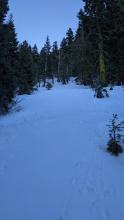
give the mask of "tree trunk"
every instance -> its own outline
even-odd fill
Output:
[[[96,11],[97,15],[96,13],[97,19],[97,26],[98,38],[98,42],[99,58],[99,65],[100,79],[100,83],[103,85],[105,85],[106,81],[106,76],[104,75],[106,75],[105,60],[104,53],[103,42],[103,38],[100,25],[99,18],[98,6],[96,2]]]

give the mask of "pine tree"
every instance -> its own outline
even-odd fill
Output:
[[[40,69],[42,77],[43,82],[43,86],[47,85],[46,84],[46,79],[49,78],[53,78],[52,74],[51,63],[51,47],[50,43],[49,36],[47,36],[46,41],[43,48],[41,49],[40,56]]]
[[[53,78],[56,77],[58,77],[58,69],[59,55],[59,51],[57,42],[56,40],[53,44],[51,54],[51,67]]]
[[[17,83],[17,73],[18,57],[18,43],[17,36],[14,23],[13,16],[12,14],[11,14],[7,23],[8,29],[8,40],[9,54],[9,58],[11,63],[13,74],[15,77],[16,85]]]
[[[37,45],[35,44],[32,49],[33,64],[33,71],[36,76],[36,85],[38,82],[38,84],[40,88],[41,81],[40,66],[40,58],[38,50]]]
[[[119,5],[115,8],[116,12],[115,19],[117,30],[116,28],[117,40],[116,38],[117,42],[117,50],[118,66],[118,73],[119,71],[118,77],[121,85],[122,82],[124,85],[124,73],[123,75],[124,69],[124,2],[121,0],[119,1]],[[118,1],[117,2],[118,4]],[[116,4],[115,5],[116,7]]]
[[[69,78],[68,77],[68,53],[67,42],[66,38],[63,38],[60,46],[59,62],[59,75],[60,79],[64,85],[65,84],[68,83]]]
[[[74,36],[73,32],[71,28],[69,28],[66,34],[67,45],[70,46],[72,45],[74,40]]]
[[[74,50],[73,44],[74,42],[74,36],[73,32],[71,28],[69,28],[66,34],[67,49],[67,62],[66,60],[67,64],[67,75],[72,76],[73,74],[73,67],[74,63],[73,65],[74,58],[73,60]]]
[[[16,64],[17,52],[17,46],[18,44],[16,36],[15,29],[13,21],[12,16],[10,18],[8,22],[4,22],[5,18],[6,18],[6,14],[8,10],[8,1],[0,1],[0,27],[0,113],[3,114],[8,112],[12,106],[13,102],[16,92],[17,85],[16,74],[17,62]]]
[[[92,18],[88,15],[81,9],[79,12],[77,18],[78,16],[79,21],[78,28],[76,33],[74,42],[75,54],[74,60],[75,62],[75,71],[78,75],[76,76],[78,77],[77,79],[78,83],[84,84],[86,85],[87,84],[91,85],[93,82],[94,78],[96,78],[98,74],[97,62],[96,62],[98,54],[97,50],[96,39],[96,29],[94,26],[94,18]]]
[[[84,17],[85,17],[83,12],[81,8],[77,16],[79,20],[78,27],[78,29],[77,29],[74,41],[75,55],[74,59],[75,63],[75,69],[74,67],[76,74],[77,72],[77,81],[81,83],[81,84],[84,83],[84,84],[86,83],[86,79],[85,75],[88,75],[86,68],[87,67],[87,63],[90,59],[88,55],[87,53],[86,55],[86,39],[84,37]],[[88,67],[90,66],[88,62]]]
[[[8,0],[0,0],[0,24],[4,24],[3,23],[6,17],[7,13],[9,9],[8,2]]]
[[[74,71],[76,72],[77,76],[77,80],[81,82],[83,81],[82,77],[83,71],[83,65],[82,67],[83,59],[83,51],[84,53],[83,46],[84,46],[83,39],[83,13],[82,9],[81,9],[78,14],[77,16],[79,20],[78,25],[78,26],[75,37],[74,42],[74,56],[75,54],[74,59]]]
[[[28,41],[24,41],[19,47],[19,61],[18,65],[19,77],[18,75],[19,81],[19,94],[29,94],[33,91],[35,86],[37,82],[37,73],[35,72],[33,59],[31,47],[27,42]]]
[[[114,0],[112,1],[108,0],[110,1],[106,1],[106,7],[104,19],[104,32],[103,32],[105,37],[104,41],[106,56],[106,60],[107,78],[108,82],[121,84],[120,83],[124,82],[123,72],[124,64],[123,59],[124,61],[124,40],[123,36],[124,34],[124,13],[121,9],[120,4],[119,6],[119,1]]]
[[[73,48],[74,44],[73,45],[74,41],[74,36],[73,32],[71,28],[69,28],[66,34],[66,37],[64,38],[63,39],[60,46],[59,55],[59,62],[58,67],[59,67],[58,69],[59,75],[61,79],[64,84],[68,83],[69,77],[73,75],[73,73],[74,67],[73,69],[74,63],[74,46]]]
[[[83,67],[84,73],[87,69],[89,73],[90,72],[94,79],[99,75],[99,82],[102,86],[108,83],[119,83],[119,84],[124,82],[123,72],[124,64],[123,60],[124,60],[124,16],[123,5],[121,0],[84,0],[85,5],[83,15],[79,14],[79,19],[83,21],[82,26],[80,25],[78,29],[78,35],[83,29],[84,34],[80,35],[82,36],[84,35],[84,40],[83,54],[82,58],[86,58]],[[82,65],[84,63],[81,61]],[[80,44],[81,46],[81,41]]]
[[[96,38],[98,54],[98,58],[99,74],[100,84],[104,85],[106,82],[106,72],[105,59],[104,42],[103,30],[104,16],[105,7],[106,7],[105,1],[101,0],[84,0],[85,4],[85,14],[91,18],[94,25],[94,28],[97,34]],[[92,28],[89,33],[89,35],[92,34]],[[92,27],[92,24],[91,25]]]
[[[45,68],[45,73],[47,77],[51,77],[51,55],[50,57],[51,53],[51,48],[49,36],[47,36],[46,41],[44,46],[44,50],[46,55]]]
[[[40,52],[40,59],[39,57],[40,61],[40,65],[39,63],[40,71],[40,75],[43,82],[43,86],[45,87],[46,81],[46,74],[45,70],[46,62],[46,57],[45,48],[43,47]]]

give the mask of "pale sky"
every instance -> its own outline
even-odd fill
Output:
[[[46,39],[46,36],[49,35],[51,42],[53,42],[57,40],[59,43],[65,35],[66,31],[70,27],[75,31],[78,23],[77,14],[79,11],[83,6],[82,0],[29,0],[9,0],[10,10],[14,17],[15,27],[16,25],[16,31],[18,34],[18,38],[20,42],[27,40],[32,46],[36,43],[39,49],[42,47]]]

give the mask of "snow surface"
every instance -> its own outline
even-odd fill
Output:
[[[19,113],[15,113],[0,118],[0,220],[124,220],[124,155],[122,154],[117,158],[107,153],[105,149],[108,138],[108,134],[106,125],[112,117],[112,113],[117,113],[120,120],[124,120],[124,90],[120,87],[115,87],[113,91],[110,91],[110,98],[102,99],[101,100],[94,98],[92,90],[85,87],[77,86],[72,82],[66,86],[62,86],[58,84],[50,91],[41,88],[32,95],[19,97],[23,108]]]

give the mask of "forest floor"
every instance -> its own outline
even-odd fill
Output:
[[[52,90],[48,91],[43,88],[31,95],[20,96],[22,109],[20,112],[12,113],[6,116],[0,118],[0,220],[124,220],[124,153],[117,158],[106,152],[106,147],[108,139],[108,129],[106,126],[111,118],[113,113],[117,113],[120,121],[124,120],[124,92],[122,87],[115,87],[113,91],[110,91],[110,98],[100,99],[96,99],[92,90],[87,87],[74,85],[72,81],[67,86],[56,84]]]

